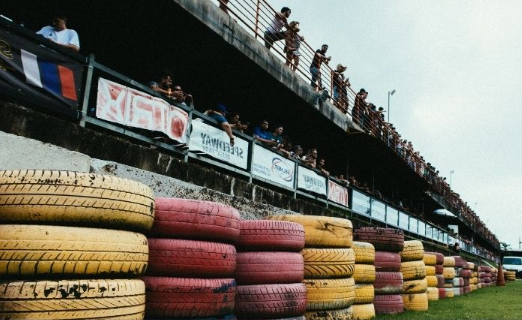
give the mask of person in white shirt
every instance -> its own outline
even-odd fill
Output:
[[[36,33],[41,35],[45,38],[50,40],[62,46],[70,49],[76,52],[78,52],[80,48],[79,38],[77,32],[72,29],[67,29],[66,24],[67,20],[65,16],[56,16],[53,20],[52,26],[46,26],[41,29]]]
[[[292,11],[287,7],[283,7],[280,13],[276,13],[273,19],[270,24],[267,28],[264,33],[265,47],[270,50],[274,42],[284,39],[286,32],[283,32],[282,29],[284,27],[288,27],[287,19],[288,19]]]

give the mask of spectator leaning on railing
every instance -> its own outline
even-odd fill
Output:
[[[248,129],[249,123],[243,123],[240,121],[240,117],[239,113],[235,112],[231,112],[229,115],[228,121],[232,129],[236,130],[243,133]]]
[[[52,26],[46,26],[41,29],[36,33],[41,35],[45,38],[56,43],[61,46],[72,50],[78,52],[80,48],[79,37],[76,31],[72,29],[68,29],[66,26],[67,19],[65,15],[54,15]]]
[[[215,108],[208,112],[208,116],[216,120],[221,127],[229,137],[230,145],[234,147],[234,136],[232,132],[232,129],[225,117],[227,113],[227,110],[225,106],[221,104],[218,104]]]
[[[316,89],[325,89],[322,87],[321,74],[320,68],[323,62],[326,64],[331,60],[331,56],[325,56],[328,49],[328,44],[322,44],[321,49],[317,49],[315,53],[312,61],[310,66],[311,80],[311,85]]]
[[[285,32],[281,30],[284,27],[288,27],[287,19],[288,19],[292,11],[287,7],[283,7],[280,13],[276,13],[273,19],[265,31],[264,34],[265,47],[270,50],[274,42],[281,40],[285,38]]]
[[[350,87],[349,79],[345,78],[344,73],[342,72],[346,71],[347,67],[341,64],[337,64],[336,70],[332,71],[332,75],[333,93],[334,103],[339,109],[345,113],[348,111],[348,104],[347,87]]]
[[[300,30],[299,26],[299,22],[295,21],[291,21],[289,25],[285,35],[285,45],[284,50],[286,54],[286,65],[290,66],[291,70],[295,71],[298,67],[299,61],[301,55],[299,50],[301,45],[301,41],[304,41],[304,37],[301,37],[298,33]]]
[[[272,140],[272,134],[268,131],[269,125],[268,121],[266,120],[262,120],[259,127],[255,127],[253,135],[255,140],[260,142],[267,146],[271,147],[275,145],[275,141]]]

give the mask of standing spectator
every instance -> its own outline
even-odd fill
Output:
[[[281,31],[283,27],[288,27],[287,20],[291,14],[291,10],[287,7],[283,7],[280,13],[276,13],[273,20],[272,20],[267,28],[264,33],[265,47],[270,50],[274,42],[281,40],[285,38],[285,32]]]
[[[323,175],[328,176],[330,175],[329,171],[328,171],[324,168],[326,160],[323,158],[321,158],[317,164],[316,167],[319,171],[320,170]]]
[[[355,99],[354,106],[352,110],[352,118],[354,123],[362,126],[364,123],[361,118],[365,112],[363,111],[367,109],[367,105],[365,101],[368,95],[368,92],[363,88],[361,88],[359,92],[356,96]]]
[[[314,55],[312,62],[310,66],[310,72],[312,77],[311,80],[311,85],[316,89],[324,89],[322,86],[321,75],[320,68],[323,62],[327,64],[331,60],[331,56],[326,57],[326,53],[328,49],[328,45],[323,43],[321,49],[317,49]]]
[[[350,87],[349,79],[345,79],[344,72],[348,67],[341,65],[343,64],[338,64],[335,71],[334,70],[332,75],[333,91],[333,96],[335,101],[335,105],[345,113],[347,112],[348,104],[347,90],[347,86]]]
[[[301,55],[299,51],[301,45],[301,41],[304,41],[304,37],[301,37],[298,33],[300,30],[299,26],[299,22],[293,20],[289,25],[288,29],[285,35],[285,48],[284,50],[286,54],[286,65],[291,67],[291,70],[295,71],[298,67],[299,61]]]
[[[274,141],[274,148],[279,149],[283,144],[283,139],[282,134],[284,130],[283,126],[282,125],[278,125],[274,128],[274,131],[271,135],[271,140]]]
[[[234,147],[234,138],[230,124],[228,122],[225,117],[227,113],[227,110],[225,106],[221,104],[218,104],[209,114],[210,117],[216,120],[221,127],[229,137],[230,145]]]
[[[254,134],[253,135],[255,140],[260,142],[267,146],[271,147],[275,145],[275,141],[272,140],[272,135],[268,130],[269,124],[267,120],[263,120],[260,124],[260,126],[255,128],[254,130]]]
[[[76,31],[72,29],[67,29],[66,25],[67,19],[65,15],[54,15],[52,26],[45,26],[36,33],[41,35],[45,38],[65,48],[71,49],[75,52],[79,52],[80,46],[79,39],[78,35]]]
[[[228,14],[228,6],[229,0],[218,0],[219,2],[219,7],[224,13]]]

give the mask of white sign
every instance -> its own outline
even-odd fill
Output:
[[[328,197],[329,200],[343,205],[347,207],[348,207],[348,189],[338,184],[333,181],[329,180]]]
[[[187,138],[185,133],[188,126],[188,114],[180,108],[171,105],[162,99],[99,77],[98,84],[96,117],[109,121],[118,123],[128,126],[154,131],[159,131],[164,133],[172,139],[180,142],[185,143]]]
[[[194,151],[201,151],[217,159],[224,161],[240,168],[247,169],[248,153],[248,142],[245,140],[235,136],[235,143],[233,147],[229,143],[230,140],[227,134],[222,130],[206,124],[201,121],[192,121],[192,130],[189,143],[189,150]]]
[[[254,143],[253,148],[253,155],[251,172],[258,176],[279,184],[286,186],[290,188],[294,188],[294,183],[295,163],[274,152],[266,149]]]
[[[298,188],[310,191],[319,194],[326,195],[326,178],[318,174],[313,171],[302,166],[298,166]]]

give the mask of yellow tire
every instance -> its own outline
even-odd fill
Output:
[[[467,269],[473,270],[475,266],[475,264],[471,262],[467,262],[466,266],[465,264],[466,268]]]
[[[143,184],[130,180],[109,176],[68,171],[32,170],[16,170],[14,171],[0,171],[0,221],[6,223],[45,224],[58,225],[92,226],[97,227],[141,231],[145,231],[151,228],[154,220],[154,197],[151,189]]]
[[[306,320],[353,320],[353,306],[349,306],[351,307],[335,310],[330,310],[310,311],[306,312],[305,315]]]
[[[456,275],[455,268],[453,267],[444,267],[443,270],[443,276],[445,280],[449,280],[454,279]]]
[[[353,304],[355,299],[355,283],[353,278],[346,278],[344,279],[306,279],[302,281],[307,286],[307,310],[327,310],[347,308]]]
[[[403,294],[410,294],[425,293],[428,287],[426,278],[422,278],[424,279],[412,280],[408,280],[403,282]]]
[[[372,303],[374,299],[375,294],[374,292],[374,288],[373,284],[357,284],[356,282],[355,289],[355,299],[354,304],[365,304]]]
[[[423,260],[426,266],[435,266],[436,264],[436,255],[434,254],[428,253],[424,253],[423,258]]]
[[[278,215],[276,216],[270,216],[266,219],[274,220],[278,220],[295,222],[303,225],[305,232],[305,247],[339,247],[348,248],[352,246],[353,238],[353,227],[351,221],[347,219],[322,216],[298,215]]]
[[[374,246],[370,243],[366,242],[353,241],[352,248],[354,249],[355,253],[355,263],[360,264],[373,264],[375,260],[375,250]]]
[[[454,298],[455,294],[454,296],[454,289],[452,288],[445,288],[445,297],[448,298]]]
[[[404,241],[404,248],[400,253],[401,257],[401,261],[412,261],[423,260],[424,254],[424,250],[422,242],[417,240],[412,240],[408,241]]]
[[[443,266],[446,267],[455,267],[455,258],[451,256],[450,257],[446,257],[445,255],[444,260]]]
[[[401,265],[401,273],[403,274],[403,278],[405,281],[408,280],[420,279],[425,278],[426,274],[426,268],[423,261],[421,260],[417,260],[419,261],[414,261],[402,262]]]
[[[429,301],[434,301],[439,300],[439,292],[438,288],[434,287],[428,287],[426,292],[428,300]]]
[[[0,319],[139,319],[143,319],[145,314],[145,283],[140,280],[130,280],[119,279],[115,280],[69,280],[51,281],[47,280],[37,281],[0,281]]]
[[[146,237],[142,234],[126,231],[102,229],[55,226],[23,225],[0,225],[0,275],[14,277],[21,277],[37,275],[45,275],[41,278],[88,275],[92,276],[107,275],[126,275],[130,276],[141,275],[145,272],[148,260],[148,245]]]
[[[435,266],[427,265],[426,267],[425,265],[426,271],[426,276],[435,276],[436,274],[436,268]]]
[[[346,278],[353,275],[355,267],[355,254],[353,249],[347,248],[344,249],[340,248],[306,248],[302,250],[302,252],[304,259],[304,277],[310,279],[323,278]]]
[[[428,309],[428,298],[426,293],[418,293],[416,294],[404,294],[402,295],[404,304],[404,309],[406,310],[417,311],[427,311]]]
[[[367,320],[375,318],[375,309],[373,303],[368,303],[370,304],[356,304],[352,305],[353,313],[353,319],[356,320]]]
[[[438,285],[438,280],[436,276],[434,275],[428,276],[427,274],[426,279],[428,288],[429,287],[435,287],[435,289]]]
[[[355,270],[353,274],[353,278],[354,278],[356,283],[360,284],[361,283],[374,283],[375,281],[376,275],[376,271],[375,266],[371,265],[363,264],[355,264]]]

